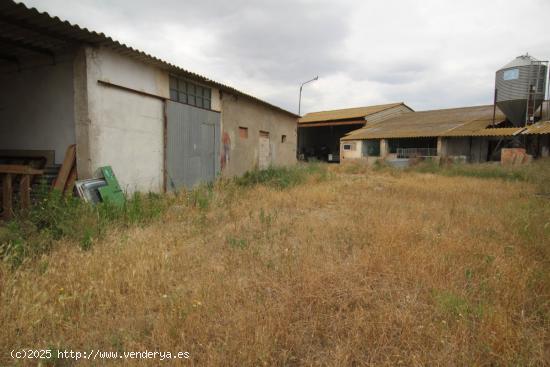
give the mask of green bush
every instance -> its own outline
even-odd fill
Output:
[[[193,207],[197,207],[202,210],[205,210],[209,208],[213,198],[214,186],[211,182],[208,184],[203,184],[188,192],[187,198],[188,204]]]
[[[302,164],[290,167],[270,167],[264,170],[255,170],[246,172],[242,177],[236,178],[237,185],[244,186],[265,185],[279,189],[283,189],[295,186],[304,182],[308,177],[313,176],[318,180],[323,180],[328,177],[328,173],[324,164],[316,163],[310,163],[306,164]]]

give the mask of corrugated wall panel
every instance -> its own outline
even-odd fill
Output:
[[[219,164],[218,160],[220,145],[220,114],[218,113],[171,101],[167,101],[167,145],[166,149],[168,189],[173,191],[184,187],[189,189],[200,183],[213,181],[219,172]]]

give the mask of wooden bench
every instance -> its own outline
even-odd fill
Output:
[[[28,209],[30,206],[30,196],[31,178],[35,175],[42,175],[44,171],[23,165],[0,165],[0,178],[2,182],[2,206],[3,210],[0,219],[9,219],[14,215],[13,206],[13,198],[14,190],[13,186],[14,180],[17,176],[20,176],[19,185],[20,203],[21,209]]]

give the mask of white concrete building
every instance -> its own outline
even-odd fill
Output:
[[[535,158],[548,156],[550,123],[544,120],[544,116],[537,116],[541,121],[528,127],[510,126],[503,113],[492,105],[423,111],[407,112],[379,122],[367,124],[363,127],[347,134],[341,140],[341,162],[362,160],[367,163],[373,163],[382,159],[398,164],[400,160],[407,160],[411,158],[442,158],[456,161],[477,163],[501,159],[501,149],[516,146],[520,144],[526,147],[526,151]]]
[[[296,115],[232,88],[163,61],[115,41],[102,34],[89,31],[11,1],[4,1],[0,5],[0,164],[24,156],[44,155],[48,157],[48,164],[61,164],[68,145],[77,144],[77,167],[79,179],[95,177],[100,166],[111,165],[123,188],[128,191],[162,191],[192,186],[199,182],[210,181],[219,175],[233,176],[258,167],[295,164],[296,160]]]

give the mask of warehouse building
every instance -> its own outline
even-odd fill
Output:
[[[495,72],[494,105],[425,111],[406,113],[378,123],[368,123],[362,128],[348,134],[341,139],[342,160],[359,159],[372,162],[382,159],[401,165],[411,158],[448,158],[456,161],[481,162],[497,160],[503,162],[526,162],[533,158],[548,157],[550,146],[550,118],[548,102],[544,102],[547,80],[548,62],[539,60],[528,54],[518,56]]]
[[[377,105],[362,107],[308,113],[298,120],[299,138],[299,150],[301,159],[307,160],[312,158],[317,160],[339,162],[340,150],[340,139],[348,133],[368,124],[373,124],[398,115],[413,111],[403,103],[393,103],[391,104]]]
[[[398,164],[411,158],[449,158],[456,161],[477,163],[489,161],[500,161],[502,148],[527,147],[527,154],[536,157],[548,157],[550,142],[550,123],[544,121],[525,127],[513,126],[499,109],[492,105],[413,112],[400,115],[375,124],[369,124],[344,136],[341,140],[342,161],[346,161],[358,159],[371,163],[381,159]]]
[[[125,191],[151,191],[158,192],[193,186],[200,182],[212,181],[217,175],[234,176],[255,168],[265,168],[271,165],[290,165],[296,163],[296,115],[230,87],[193,73],[113,40],[105,35],[90,31],[12,1],[3,1],[0,6],[0,165],[35,157],[44,158],[45,165],[58,166],[63,160],[67,147],[75,143],[78,179],[95,177],[99,167],[111,165]]]

